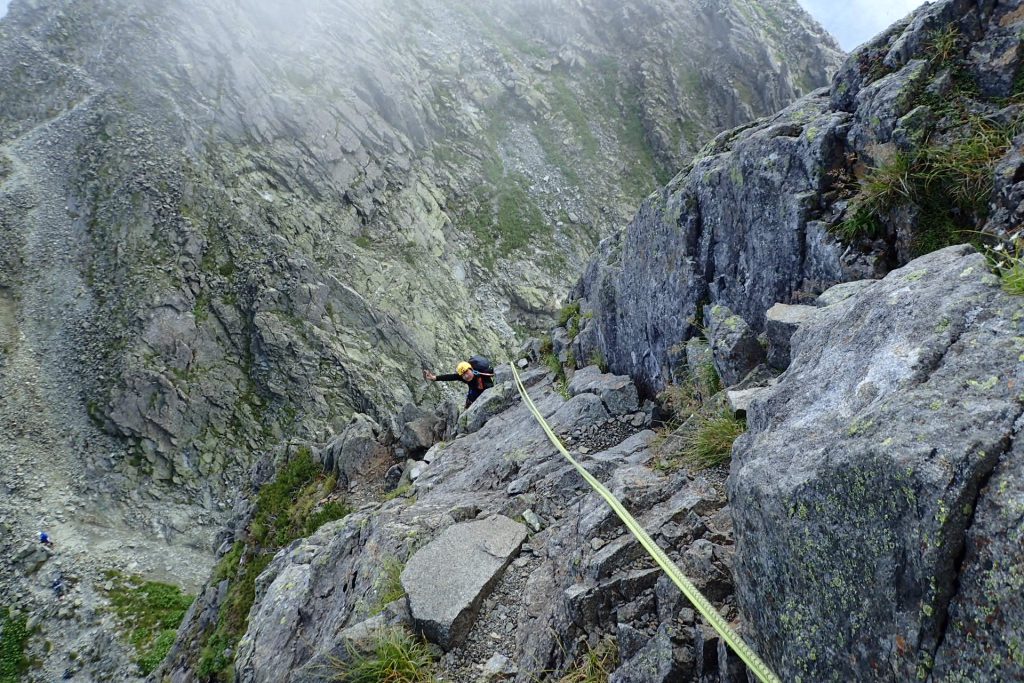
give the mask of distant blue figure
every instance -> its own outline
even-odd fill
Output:
[[[42,544],[50,548],[52,548],[54,544],[49,538],[48,533],[41,531],[39,533],[39,539]]]

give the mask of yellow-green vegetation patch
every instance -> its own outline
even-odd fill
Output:
[[[1018,260],[1008,269],[1003,272],[1001,278],[1003,290],[1014,295],[1024,295],[1024,265]]]
[[[727,409],[716,415],[699,414],[695,416],[696,422],[683,438],[684,445],[679,455],[682,461],[696,469],[704,469],[726,463],[730,460],[733,443],[746,429],[746,422],[736,417]]]
[[[712,362],[708,361],[700,365],[692,375],[677,384],[668,386],[658,397],[658,401],[664,411],[671,416],[668,425],[674,429],[696,412],[704,409],[712,404],[712,398],[722,390],[721,380]]]
[[[602,351],[598,349],[593,351],[587,361],[588,365],[595,365],[600,369],[602,373],[608,373],[610,368]]]
[[[556,383],[565,381],[565,375],[564,368],[557,355],[552,352],[546,354],[541,358],[541,362],[546,366],[553,375]]]
[[[493,184],[481,185],[474,194],[475,207],[463,213],[462,219],[477,238],[479,255],[486,266],[493,267],[497,259],[507,257],[537,242],[550,242],[554,235],[553,228],[540,209],[531,198],[528,191],[529,181],[522,175],[513,173],[501,177]]]
[[[381,572],[374,583],[374,589],[377,594],[377,604],[371,611],[371,615],[380,614],[388,604],[403,597],[405,593],[400,577],[405,565],[398,558],[391,556],[385,556],[381,568]]]
[[[326,473],[308,449],[302,449],[282,467],[273,481],[263,486],[257,495],[255,508],[246,539],[236,542],[214,569],[213,582],[227,580],[229,585],[226,597],[220,605],[216,624],[201,637],[202,646],[196,674],[204,680],[232,681],[232,661],[230,655],[247,629],[247,618],[255,598],[255,581],[270,563],[277,551],[295,539],[308,534],[326,522],[345,517],[351,510],[345,503],[331,498],[336,485],[334,476]]]
[[[332,660],[332,679],[341,683],[432,683],[436,680],[434,674],[434,662],[429,649],[423,642],[417,639],[401,628],[390,628],[381,630],[377,635],[371,651],[366,652],[350,649],[348,661],[337,659]]]
[[[27,618],[22,615],[11,614],[6,608],[0,608],[0,683],[17,683],[29,669],[29,662],[25,655],[25,648],[30,634],[27,625]]]
[[[143,675],[149,675],[162,661],[174,642],[177,629],[195,597],[183,593],[178,587],[161,582],[147,581],[140,577],[110,570],[105,573],[112,586],[106,592],[118,622],[128,641],[135,649],[137,656],[135,660]]]
[[[616,640],[611,637],[606,637],[595,647],[589,648],[586,654],[560,679],[558,683],[607,683],[611,674],[619,664],[618,648]]]
[[[393,500],[397,498],[406,496],[412,489],[412,483],[406,483],[383,495],[381,500],[386,501]]]
[[[671,417],[660,432],[655,444],[656,449],[661,451],[660,469],[673,470],[684,464],[696,469],[703,469],[728,462],[735,439],[746,430],[745,421],[733,416],[732,412],[723,406],[720,396],[722,389],[721,381],[712,363],[706,362],[697,368],[692,376],[676,385],[669,386],[659,395],[658,400],[662,407]],[[672,443],[676,446],[672,452],[664,452],[669,435],[685,425],[684,432],[674,435]]]
[[[580,309],[580,302],[576,301],[565,305],[559,313],[558,324],[560,326],[566,327],[570,338],[574,338],[579,333],[581,316]]]
[[[1002,242],[987,250],[986,254],[992,267],[999,275],[1002,289],[1012,295],[1024,295],[1024,243],[1022,233],[1018,232],[1009,239],[1008,243]],[[1019,310],[1014,317],[1014,321],[1019,320],[1021,316]]]
[[[913,210],[918,218],[911,245],[914,255],[924,254],[949,245],[967,241],[978,242],[975,226],[983,222],[994,186],[994,166],[1009,148],[1014,138],[1024,127],[1024,117],[1006,124],[977,113],[978,90],[963,62],[966,43],[954,29],[934,34],[929,48],[930,58],[922,84],[945,69],[951,74],[953,91],[940,97],[919,88],[907,95],[940,125],[927,138],[922,134],[917,148],[897,153],[868,171],[855,187],[846,218],[835,230],[845,239],[874,238],[883,235],[892,210],[905,207]],[[1024,101],[1024,94],[1017,94],[1011,101]]]

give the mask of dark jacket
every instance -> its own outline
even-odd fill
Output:
[[[474,375],[472,379],[467,382],[460,375],[452,373],[452,374],[437,375],[434,381],[458,381],[465,382],[468,386],[468,391],[466,401],[464,408],[468,408],[486,389],[493,387],[493,376],[484,374],[474,370]]]

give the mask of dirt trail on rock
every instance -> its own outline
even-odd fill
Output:
[[[39,624],[40,634],[30,642],[30,653],[44,663],[30,674],[30,680],[80,680],[91,680],[104,673],[122,681],[135,678],[129,652],[108,637],[113,624],[104,612],[106,600],[96,587],[105,583],[104,570],[116,569],[175,584],[194,594],[205,580],[213,563],[213,550],[166,543],[155,505],[133,506],[131,494],[98,477],[95,463],[113,460],[118,446],[90,422],[81,394],[76,332],[86,322],[93,304],[88,286],[80,275],[81,230],[64,199],[68,194],[58,179],[63,161],[53,151],[52,126],[42,126],[19,140],[16,146],[0,147],[0,153],[10,160],[12,172],[0,186],[0,202],[28,207],[15,231],[20,243],[7,245],[21,256],[21,272],[11,277],[14,287],[0,289],[0,552],[0,607],[17,607]],[[30,572],[19,557],[34,548],[39,531],[46,531],[56,544],[48,561]],[[82,657],[68,658],[71,653],[98,655],[99,661],[80,665]],[[49,640],[53,652],[34,651]],[[58,598],[57,582],[68,592]]]

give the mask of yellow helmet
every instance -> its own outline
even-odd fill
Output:
[[[462,375],[467,371],[472,369],[471,364],[465,361],[461,361],[457,366],[456,370],[457,374]]]

